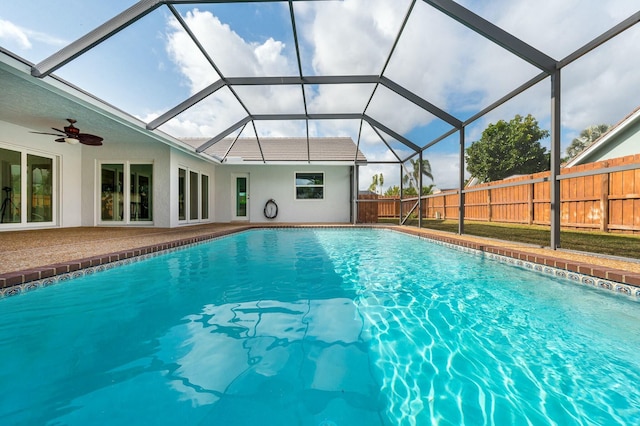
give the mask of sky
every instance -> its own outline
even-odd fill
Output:
[[[383,75],[452,115],[464,121],[539,73],[538,69],[418,0],[394,49],[394,43],[412,1],[408,0],[346,0],[342,1],[293,2],[299,48],[296,52],[288,2],[178,5],[174,6],[214,63],[215,67],[203,56],[167,6],[163,6],[56,71],[56,75],[139,118],[147,123],[222,77],[273,76],[299,76],[298,53],[304,75]],[[175,137],[213,137],[245,117],[248,113],[304,113],[303,95],[309,112],[362,112],[366,106],[366,114],[422,147],[452,127],[383,86],[364,84],[308,86],[304,94],[299,86],[262,86],[223,88],[159,128]],[[635,26],[562,70],[562,151],[581,130],[593,124],[615,124],[640,105],[640,25]],[[630,0],[491,0],[458,0],[460,4],[558,61],[637,11],[639,6]],[[36,64],[135,3],[131,0],[31,0],[24,2],[0,0],[0,46]],[[309,133],[313,136],[352,136],[370,161],[394,161],[411,153],[390,135],[377,133],[361,120],[309,121]],[[488,124],[531,113],[544,129],[550,126],[550,80],[545,80],[469,125],[465,131],[466,146],[479,139]],[[442,190],[459,186],[459,134],[455,134],[425,151],[433,172],[435,185]],[[305,121],[257,121],[254,126],[259,136],[306,136]],[[361,169],[361,188],[367,188],[373,174],[384,173],[386,187],[399,184],[400,174],[398,165],[372,164]],[[242,130],[242,136],[255,136],[252,124]],[[391,153],[382,138],[396,151]]]

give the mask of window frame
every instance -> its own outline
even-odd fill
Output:
[[[138,161],[105,159],[97,162],[96,171],[96,187],[95,194],[96,202],[95,223],[100,226],[153,226],[155,219],[155,209],[154,190],[155,180],[154,176],[156,172],[155,167],[155,163],[153,160],[147,161]],[[131,187],[131,166],[137,166],[140,165],[151,165],[150,187],[149,196],[151,208],[150,214],[151,220],[133,220],[131,217],[131,204],[132,200]],[[102,212],[103,206],[102,202],[103,192],[103,166],[110,165],[122,166],[122,180],[120,184],[122,187],[122,210],[120,213],[122,220],[104,220]]]
[[[20,198],[18,199],[20,213],[18,222],[12,222],[0,223],[0,228],[4,230],[15,228],[29,228],[50,227],[58,224],[59,220],[60,196],[59,182],[60,176],[60,155],[13,145],[0,144],[1,149],[17,153],[20,157]],[[30,220],[29,211],[29,197],[32,196],[32,188],[29,184],[29,167],[28,156],[35,156],[51,160],[51,221],[34,221]],[[0,193],[0,205],[4,200],[5,194],[2,190]],[[13,198],[16,201],[15,195]]]
[[[208,221],[210,216],[210,179],[209,175],[204,173],[200,173],[199,177],[200,187],[200,219],[203,221]]]
[[[184,165],[178,165],[177,171],[177,176],[178,180],[177,185],[177,219],[179,224],[186,224],[207,222],[211,221],[211,198],[210,194],[211,188],[211,181],[210,174]],[[181,188],[180,179],[180,171],[184,171],[184,188]],[[207,186],[206,193],[203,189],[203,177],[207,177]],[[194,192],[192,190],[192,176],[195,175],[196,188]],[[181,218],[180,211],[180,204],[183,203],[184,213],[184,218]],[[191,197],[194,193],[197,196],[197,203],[192,203]],[[184,199],[180,202],[181,189],[184,189]],[[195,219],[192,211],[195,207],[196,212]],[[202,199],[206,194],[206,202]],[[206,217],[204,217],[205,209],[206,204]]]
[[[294,199],[297,201],[321,201],[326,199],[326,173],[323,171],[295,171],[294,174]],[[298,176],[299,174],[317,175],[321,175],[322,179],[322,184],[314,184],[306,185],[298,184]],[[298,190],[300,188],[317,188],[321,189],[321,197],[315,198],[303,198],[299,197]]]

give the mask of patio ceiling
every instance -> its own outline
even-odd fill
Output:
[[[129,7],[97,23],[96,27],[59,50],[31,63],[31,75],[37,79],[62,78],[127,113],[154,137],[201,142],[186,147],[210,160],[213,146],[225,138],[283,136],[305,139],[315,136],[335,136],[331,129],[348,127],[360,146],[365,133],[392,154],[388,157],[364,154],[371,158],[402,162],[464,130],[468,125],[547,79],[561,69],[639,22],[640,11],[629,13],[627,18],[586,39],[577,40],[560,51],[535,39],[535,43],[555,52],[551,55],[493,21],[489,7],[481,8],[474,1],[432,0],[378,0],[375,7],[386,7],[389,16],[373,16],[378,33],[362,34],[363,2],[330,0],[248,1],[201,0],[143,0],[133,3],[122,0],[118,4],[130,3]],[[407,57],[424,53],[416,47],[415,37],[423,38],[425,56],[436,44],[459,40],[449,49],[453,60],[437,57],[424,63],[424,70],[407,67]],[[254,43],[247,41],[256,36],[226,16],[243,15],[263,31]],[[452,74],[446,88],[431,86],[437,74]],[[157,66],[142,67],[136,56],[156,55]],[[482,72],[477,49],[482,49],[486,61],[500,64]],[[318,52],[325,51],[335,59],[330,67],[317,62]],[[377,53],[363,60],[362,53],[370,43],[378,43]],[[339,11],[339,22],[321,22],[327,11]],[[58,124],[43,120],[30,123],[38,130]],[[479,93],[482,82],[494,87],[491,91]],[[172,60],[172,72],[166,72],[166,60]],[[331,39],[336,28],[347,29]],[[313,34],[324,31],[323,42]],[[12,121],[20,121],[16,111]],[[546,90],[551,97],[551,84]]]

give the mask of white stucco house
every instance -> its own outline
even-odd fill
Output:
[[[35,78],[31,76],[31,65],[7,51],[0,50],[0,172],[1,203],[0,231],[52,227],[103,226],[134,226],[173,227],[212,222],[318,222],[347,223],[352,221],[358,166],[367,160],[351,138],[221,139],[205,154],[195,149],[204,139],[176,139],[156,129],[149,130],[145,123],[53,76]],[[72,118],[80,132],[99,136],[104,139],[101,146],[84,145],[54,129],[66,130],[67,118]],[[265,205],[271,198],[277,203],[278,215],[268,219],[264,212]]]
[[[613,126],[604,134],[587,147],[580,153],[565,164],[564,167],[570,167],[582,164],[622,157],[640,153],[640,107],[638,107],[619,122]]]

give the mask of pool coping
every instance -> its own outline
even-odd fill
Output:
[[[539,272],[545,267],[594,278],[593,282],[586,280],[589,284],[615,291],[629,293],[632,287],[636,296],[640,296],[640,273],[632,272],[568,259],[551,255],[527,252],[525,248],[514,249],[487,242],[475,242],[453,235],[433,233],[428,230],[394,225],[338,225],[334,224],[320,225],[307,225],[247,224],[233,229],[227,229],[190,237],[85,258],[17,271],[0,274],[0,296],[11,295],[49,284],[57,277],[64,276],[92,268],[114,266],[119,262],[161,253],[171,250],[207,241],[252,229],[303,228],[368,228],[387,229],[439,242],[488,254],[499,260],[513,259],[515,264],[519,261],[541,266],[542,268],[529,267]],[[626,286],[615,286],[610,283],[624,284]],[[597,280],[607,280],[599,285]],[[586,281],[579,276],[580,281]]]
[[[398,231],[421,238],[425,238],[449,246],[470,250],[488,255],[488,258],[515,266],[519,266],[532,271],[542,273],[554,275],[575,282],[640,298],[640,273],[632,272],[593,264],[586,262],[574,261],[559,257],[528,252],[524,249],[512,249],[490,244],[474,242],[450,236],[433,234],[416,229],[398,229]]]
[[[31,282],[42,280],[91,268],[108,265],[116,262],[152,254],[165,252],[171,249],[179,248],[206,241],[255,228],[251,226],[245,226],[232,229],[218,231],[206,234],[154,244],[89,257],[11,272],[0,274],[0,294],[11,288],[27,284]]]

